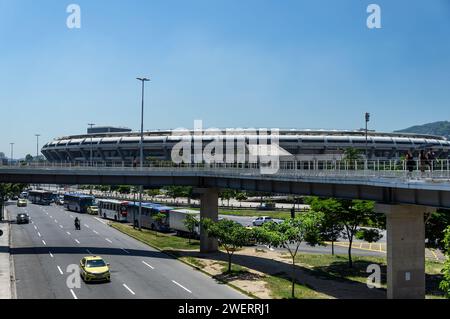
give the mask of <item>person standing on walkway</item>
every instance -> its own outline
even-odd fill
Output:
[[[430,172],[433,172],[434,168],[435,160],[435,154],[431,149],[427,152],[426,157],[427,155],[427,162]]]
[[[405,156],[406,166],[408,172],[407,175],[408,177],[412,177],[412,173],[414,169],[414,157],[411,151],[408,151]]]
[[[423,172],[424,174],[427,164],[427,158],[426,154],[424,150],[421,150],[419,156],[419,166],[420,164],[421,177],[423,177]]]

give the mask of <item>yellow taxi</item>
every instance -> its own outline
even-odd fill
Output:
[[[17,207],[26,207],[27,205],[27,200],[22,198],[18,200],[17,203]]]
[[[87,213],[91,215],[98,215],[99,210],[98,206],[89,206],[87,209]]]
[[[110,275],[109,264],[104,261],[102,257],[98,256],[88,256],[81,259],[80,264],[80,274],[85,282],[98,281],[110,281]]]

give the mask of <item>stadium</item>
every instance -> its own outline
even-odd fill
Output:
[[[312,130],[284,129],[278,131],[278,148],[282,157],[297,160],[337,160],[342,159],[345,150],[349,148],[357,149],[363,154],[367,151],[368,160],[385,160],[398,159],[409,150],[414,151],[416,157],[419,150],[433,150],[438,158],[449,159],[450,143],[445,137],[421,134],[401,133],[386,133],[371,131],[367,131],[367,144],[365,130]],[[140,133],[127,128],[106,126],[89,128],[87,134],[67,136],[56,138],[43,146],[41,152],[50,162],[81,162],[90,161],[127,162],[139,159],[140,147]],[[266,137],[268,133],[262,133],[258,130],[243,129],[235,131],[210,135],[205,131],[200,132],[191,130],[182,134],[178,131],[172,130],[157,130],[144,132],[144,157],[159,160],[171,160],[172,148],[181,141],[189,140],[204,148],[214,140],[218,139],[227,141],[242,142],[247,155],[253,152],[250,146],[256,139]]]

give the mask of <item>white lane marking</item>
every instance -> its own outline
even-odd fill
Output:
[[[150,268],[153,269],[154,269],[154,267],[144,261],[141,262]]]
[[[59,223],[58,222],[55,218],[55,223]]]
[[[61,268],[59,267],[61,266],[57,266],[58,269],[61,275],[63,275],[64,274]]]
[[[50,251],[49,253],[50,257],[53,258],[55,257],[53,255]]]
[[[54,218],[51,216],[50,214],[50,218]]]
[[[34,229],[37,230],[37,228],[34,224]]]
[[[66,233],[67,233],[70,237],[71,233],[67,231]]]
[[[105,240],[111,243],[113,242],[109,239],[107,238],[106,238],[105,239]]]
[[[173,280],[171,281],[174,283],[185,290],[190,293],[193,293],[191,291],[177,282]]]
[[[85,224],[84,225],[85,227],[90,228],[89,225]]]
[[[74,299],[78,299],[76,295],[72,289],[70,289],[70,291]]]
[[[77,242],[79,244],[81,243],[76,239],[74,239],[76,243]]]
[[[89,249],[87,249],[85,250],[89,253],[88,254],[92,255],[92,254]]]
[[[73,215],[70,215],[71,218],[73,218]]]
[[[129,251],[128,251],[124,248],[120,248],[128,254],[130,254]]]
[[[122,285],[132,294],[135,295],[134,291],[133,291],[125,284]]]
[[[48,215],[49,215],[47,211],[46,213]]]
[[[58,226],[61,228],[63,228],[63,226],[61,225]]]
[[[38,236],[41,237],[40,231],[39,233],[38,231]]]
[[[108,223],[103,220],[96,217],[94,217],[95,219],[102,223],[106,225]]]
[[[46,244],[46,243],[43,239],[42,241],[45,246]]]
[[[94,233],[98,235],[99,233],[95,230],[93,230]]]

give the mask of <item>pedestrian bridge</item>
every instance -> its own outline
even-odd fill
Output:
[[[101,185],[142,185],[150,188],[171,185],[181,185],[205,188],[213,187],[296,195],[310,195],[339,198],[372,200],[380,203],[424,205],[439,208],[450,208],[450,162],[446,160],[437,162],[423,172],[418,169],[418,164],[412,172],[407,171],[405,163],[401,161],[299,161],[281,162],[277,171],[268,175],[260,164],[190,164],[176,165],[165,162],[147,164],[142,167],[130,167],[122,163],[101,162],[91,163],[32,163],[20,166],[0,166],[0,182],[46,184],[64,184],[81,185],[88,184]]]
[[[252,191],[369,200],[377,202],[376,211],[386,215],[387,235],[387,298],[425,298],[425,214],[433,211],[437,208],[450,208],[450,173],[448,160],[434,162],[426,168],[417,162],[412,172],[407,170],[404,161],[302,161],[280,162],[277,170],[268,175],[264,167],[258,163],[250,164],[203,164],[175,165],[171,163],[163,162],[148,164],[141,168],[129,167],[123,163],[58,163],[30,164],[18,166],[0,166],[0,183],[69,184],[140,185],[148,187],[159,187],[169,185],[183,185],[196,187],[196,191],[201,194],[200,219],[208,218],[218,221],[218,193],[220,188],[228,188]],[[216,239],[208,237],[201,227],[200,234],[200,250],[205,253],[217,251],[218,244]]]

